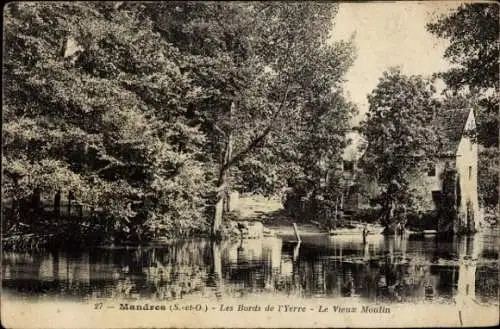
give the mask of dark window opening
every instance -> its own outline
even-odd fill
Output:
[[[354,170],[354,162],[352,161],[348,161],[344,160],[343,163],[343,170],[347,172],[353,172]]]
[[[472,166],[469,166],[469,171],[468,172],[469,176],[469,180],[473,179],[472,178]]]
[[[436,209],[440,209],[441,205],[442,196],[441,191],[432,191],[432,197],[434,204],[436,208]]]
[[[436,167],[434,163],[428,165],[428,176],[432,177],[436,176]]]

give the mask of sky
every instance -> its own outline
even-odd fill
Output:
[[[399,66],[405,74],[413,74],[430,75],[435,72],[445,71],[450,67],[448,62],[442,57],[448,44],[447,40],[436,38],[426,30],[425,25],[439,15],[450,11],[458,7],[461,3],[453,1],[440,2],[430,1],[426,2],[386,2],[340,3],[339,11],[335,19],[332,34],[332,40],[347,40],[355,33],[355,42],[357,49],[357,59],[345,77],[347,81],[345,87],[348,97],[357,104],[360,114],[354,119],[354,124],[362,119],[368,108],[367,96],[376,86],[383,72],[392,66]]]

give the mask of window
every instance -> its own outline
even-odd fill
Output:
[[[355,162],[351,161],[344,160],[343,163],[343,170],[347,172],[351,172],[351,174],[354,170],[354,163]]]
[[[473,179],[472,178],[472,166],[469,166],[468,175],[469,176],[469,180]]]
[[[433,177],[436,176],[436,167],[434,163],[432,163],[428,165],[428,175],[429,177]]]
[[[436,209],[440,209],[441,205],[442,195],[441,191],[432,191],[432,198]]]

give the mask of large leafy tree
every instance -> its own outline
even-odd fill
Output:
[[[498,145],[498,107],[499,77],[499,6],[492,3],[474,3],[472,4],[464,4],[451,13],[440,17],[436,21],[426,25],[429,31],[439,37],[450,40],[450,44],[446,50],[444,56],[453,66],[450,70],[439,74],[445,81],[450,89],[457,91],[465,90],[475,96],[481,106],[478,114],[479,126],[478,136],[481,143],[486,147]]]
[[[418,205],[415,198],[419,194],[412,190],[411,178],[414,173],[424,168],[434,155],[433,150],[436,139],[431,123],[437,103],[433,98],[434,91],[431,82],[419,76],[406,76],[398,69],[392,69],[383,73],[377,86],[368,97],[369,103],[369,111],[366,119],[362,122],[361,131],[367,142],[366,151],[360,163],[368,175],[372,176],[380,187],[378,201],[382,208],[382,222],[388,231],[392,231],[396,222],[398,212],[405,213]]]
[[[208,228],[203,213],[207,193],[217,191],[213,230],[217,234],[222,218],[221,204],[235,177],[236,169],[245,170],[245,161],[266,153],[272,158],[260,158],[262,172],[273,166],[288,148],[283,146],[279,152],[269,147],[277,139],[290,146],[303,145],[303,163],[315,141],[330,141],[332,157],[341,146],[343,130],[352,107],[344,105],[341,87],[342,77],[353,60],[352,43],[326,43],[337,5],[314,3],[158,3],[104,2],[99,3],[15,3],[7,6],[5,30],[6,63],[5,68],[4,154],[5,197],[23,198],[39,187],[48,195],[60,190],[76,192],[78,199],[97,207],[108,220],[105,225],[129,236],[143,237],[152,234],[187,234]],[[304,134],[294,135],[294,129],[300,126]],[[324,122],[315,120],[314,113],[324,118]]]
[[[498,201],[498,187],[496,183],[491,184],[498,181],[498,166],[494,166],[492,161],[498,156],[498,125],[499,89],[499,6],[494,3],[472,3],[470,4],[463,4],[450,13],[442,16],[427,25],[427,29],[436,36],[450,40],[450,44],[446,50],[444,56],[454,66],[449,70],[439,74],[445,81],[450,91],[457,93],[465,93],[467,98],[474,99],[478,126],[477,133],[478,141],[483,147],[480,153],[480,169],[479,174],[480,196],[485,205],[496,205]]]
[[[189,122],[186,112],[191,90],[189,79],[180,71],[183,55],[154,32],[152,24],[138,13],[111,3],[13,3],[6,7],[4,33],[5,50],[3,133],[3,198],[25,198],[34,188],[39,188],[49,197],[57,191],[67,192],[72,189],[79,200],[95,206],[108,221],[104,224],[130,238],[148,236],[149,233],[180,234],[203,229],[201,195],[204,185],[201,146],[204,141],[204,134]]]
[[[255,176],[265,185],[273,185],[274,178],[261,174],[267,172],[281,173],[283,168],[276,168],[279,156],[271,146],[279,139],[291,146],[295,140],[294,129],[306,122],[314,121],[306,118],[316,112],[327,112],[336,117],[338,129],[332,129],[328,135],[334,139],[343,134],[340,129],[347,121],[351,107],[343,107],[344,101],[341,95],[342,76],[353,61],[353,46],[349,43],[327,44],[333,18],[337,8],[334,4],[320,3],[194,3],[174,4],[164,3],[159,10],[154,6],[156,15],[153,19],[166,39],[180,48],[193,55],[196,65],[190,69],[193,78],[206,98],[192,109],[203,123],[210,140],[213,160],[218,170],[214,182],[218,191],[228,191],[234,178],[234,170],[243,171],[243,177]],[[214,218],[214,232],[219,228],[224,193],[219,193]],[[257,169],[258,175],[249,174]],[[253,190],[263,186],[253,186]]]
[[[499,55],[498,42],[499,28],[498,24],[499,14],[499,7],[493,3],[472,3],[470,4],[463,4],[449,14],[443,15],[433,22],[427,24],[427,30],[439,37],[447,39],[451,42],[444,55],[455,67],[442,74],[449,86],[458,88],[465,86],[484,88],[498,88],[499,84],[498,55]]]

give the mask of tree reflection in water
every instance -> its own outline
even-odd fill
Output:
[[[132,248],[98,249],[79,254],[57,253],[4,253],[2,259],[3,284],[5,291],[36,298],[117,298],[170,300],[193,296],[216,299],[227,297],[239,298],[253,294],[261,295],[265,294],[309,298],[333,298],[337,297],[360,298],[372,301],[409,302],[439,301],[461,303],[473,300],[497,304],[498,270],[495,256],[498,257],[498,245],[477,235],[473,237],[456,238],[454,242],[436,242],[432,237],[414,241],[403,237],[389,238],[371,238],[364,244],[355,238],[321,237],[302,242],[300,246],[274,238],[215,243],[205,240],[175,242],[166,245]]]

